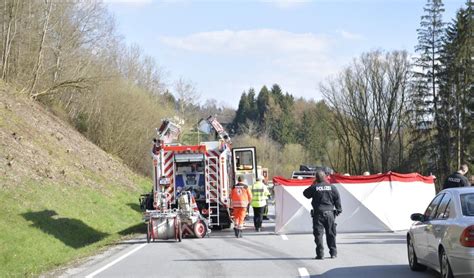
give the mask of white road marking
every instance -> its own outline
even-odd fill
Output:
[[[288,240],[288,237],[284,234],[281,235],[281,236],[283,240]]]
[[[299,275],[301,278],[305,277],[303,278],[309,278],[310,276],[306,268],[302,267],[304,268],[298,268]]]
[[[130,255],[134,253],[140,249],[146,246],[147,245],[146,243],[141,245],[140,245],[135,248],[127,253],[123,255],[115,260],[106,265],[92,273],[86,276],[86,278],[91,278],[103,271],[117,263],[125,258]]]

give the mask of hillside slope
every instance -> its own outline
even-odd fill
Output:
[[[119,161],[90,142],[86,138],[36,103],[18,95],[4,83],[0,83],[0,253],[0,277],[11,276],[33,276],[49,270],[78,258],[92,254],[98,249],[142,228],[141,217],[137,203],[139,194],[150,189],[150,181],[135,174]]]

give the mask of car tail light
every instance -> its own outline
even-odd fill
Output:
[[[460,240],[462,246],[469,247],[474,247],[474,225],[471,225],[464,229],[461,235]]]

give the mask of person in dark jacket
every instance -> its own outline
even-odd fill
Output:
[[[466,187],[470,186],[470,182],[469,181],[465,176],[468,171],[468,167],[467,164],[462,164],[459,170],[456,172],[448,176],[443,185],[443,189],[457,187]]]
[[[326,234],[326,241],[330,252],[331,258],[337,258],[336,237],[336,233],[335,216],[339,215],[342,211],[339,192],[335,186],[327,183],[325,173],[322,171],[316,171],[316,178],[313,184],[304,190],[303,195],[307,198],[312,200],[311,204],[313,208],[312,212],[313,222],[313,230],[314,240],[316,244],[316,255],[315,259],[324,259],[324,248],[322,240],[324,230]]]

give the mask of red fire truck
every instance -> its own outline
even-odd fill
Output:
[[[198,122],[198,131],[213,136],[214,140],[200,142],[196,145],[182,145],[176,142],[181,132],[181,127],[169,120],[164,120],[157,132],[158,136],[153,147],[153,191],[151,196],[163,196],[162,192],[164,192],[172,206],[177,206],[177,196],[182,190],[191,192],[202,216],[207,219],[207,223],[197,222],[191,232],[197,237],[205,236],[208,227],[212,229],[220,229],[229,228],[232,222],[229,209],[230,201],[230,191],[238,176],[243,176],[247,184],[252,185],[255,181],[258,174],[255,147],[233,148],[229,135],[215,117],[211,116]],[[190,227],[183,227],[184,234]],[[154,198],[153,202],[155,207],[158,202]]]

